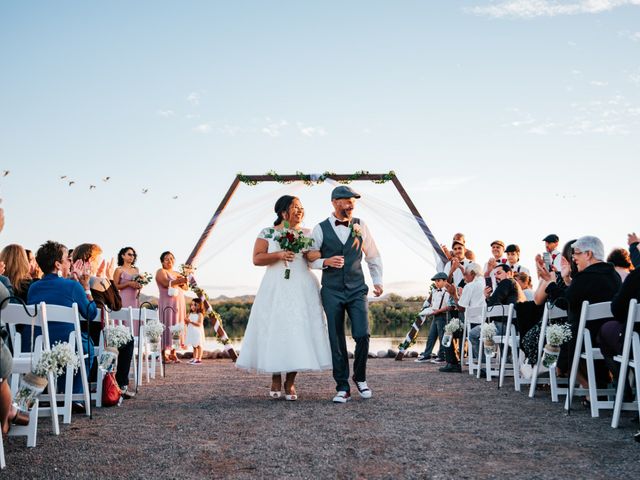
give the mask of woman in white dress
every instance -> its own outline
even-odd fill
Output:
[[[255,242],[253,254],[253,264],[267,268],[253,304],[242,344],[241,353],[236,363],[238,367],[253,371],[272,374],[271,398],[281,397],[282,381],[282,372],[286,372],[284,386],[285,400],[297,400],[294,383],[298,371],[317,371],[332,368],[331,354],[324,314],[321,303],[318,280],[311,272],[302,253],[296,254],[281,249],[277,241],[270,237],[270,230],[282,230],[287,221],[291,230],[301,230],[310,238],[310,231],[300,228],[305,210],[297,197],[285,195],[276,202],[274,209],[277,216],[274,226],[262,230]],[[290,268],[290,277],[285,279],[285,268]]]

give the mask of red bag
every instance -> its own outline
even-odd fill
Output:
[[[115,378],[115,372],[110,372],[105,375],[103,382],[102,399],[102,407],[109,407],[114,406],[119,404],[122,395],[122,391],[117,382]]]

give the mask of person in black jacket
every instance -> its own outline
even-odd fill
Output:
[[[564,292],[565,306],[559,302],[555,303],[560,307],[568,309],[568,318],[572,333],[572,337],[568,345],[569,364],[572,361],[576,345],[576,339],[580,318],[582,304],[585,300],[591,303],[597,303],[611,301],[621,286],[621,280],[613,265],[605,262],[604,246],[599,238],[592,236],[582,236],[572,245],[573,251],[572,256],[577,266],[578,272],[572,276],[569,269],[563,269],[562,274],[564,282],[567,286]],[[591,334],[592,341],[594,346],[599,346],[599,334],[601,328],[609,319],[601,319],[588,322],[586,326]],[[599,384],[607,383],[607,370],[596,361],[596,375]],[[547,292],[553,298],[554,290],[558,288],[556,283],[552,281],[547,288]],[[578,380],[585,388],[587,384],[586,379],[579,370]]]

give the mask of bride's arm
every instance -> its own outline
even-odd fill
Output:
[[[272,253],[267,253],[268,249],[268,242],[264,239],[259,238],[255,241],[253,253],[253,263],[257,266],[268,266],[282,260],[292,261],[296,256],[291,252],[285,251],[274,252]]]
[[[319,250],[310,250],[304,254],[305,257],[308,262],[312,262],[320,258],[321,258],[321,254]]]

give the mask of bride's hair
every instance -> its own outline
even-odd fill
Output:
[[[283,213],[287,212],[293,201],[296,197],[288,195],[284,195],[279,198],[276,202],[274,208],[275,213],[277,214],[277,218],[274,222],[274,227],[283,222],[283,217]]]

